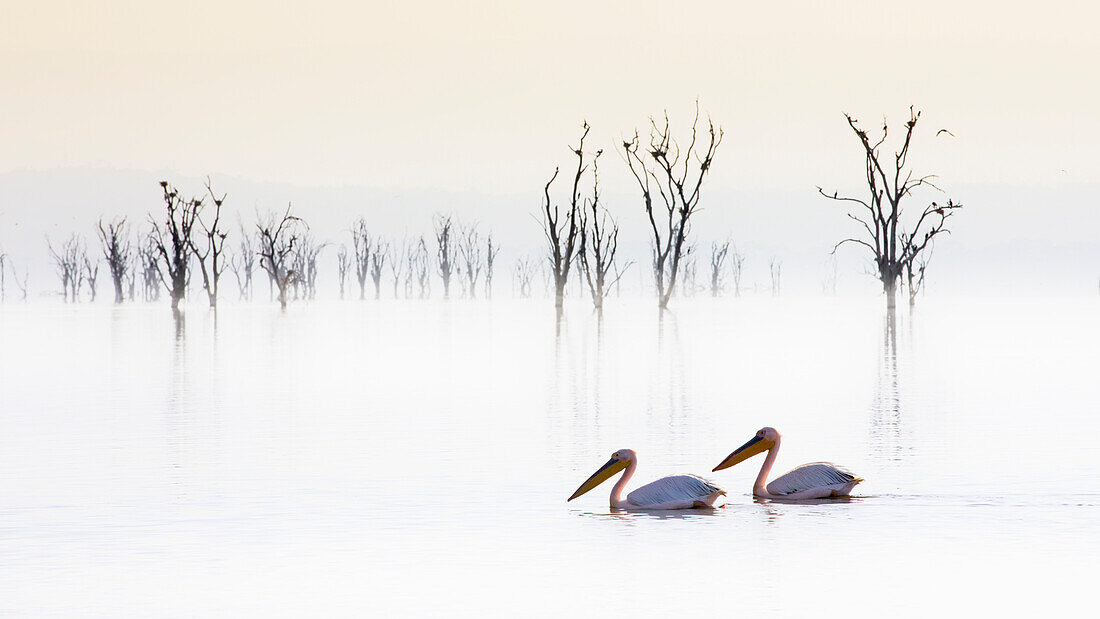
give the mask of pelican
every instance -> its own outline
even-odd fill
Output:
[[[758,431],[755,436],[724,459],[713,471],[717,471],[730,467],[766,450],[769,452],[762,465],[753,487],[754,496],[762,498],[796,500],[848,496],[853,487],[864,480],[843,467],[825,462],[803,464],[767,484],[767,478],[775,461],[781,440],[780,432],[770,427],[765,427]]]
[[[678,475],[665,477],[640,487],[629,493],[624,501],[621,497],[624,488],[635,472],[637,465],[637,455],[632,449],[623,449],[613,453],[610,460],[601,467],[576,490],[567,502],[572,500],[590,491],[620,471],[626,471],[612,489],[610,495],[610,507],[621,509],[670,510],[709,507],[721,496],[727,494],[724,490],[711,482],[693,475]]]

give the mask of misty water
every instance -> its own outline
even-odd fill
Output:
[[[226,303],[215,315],[195,304],[178,321],[164,305],[5,303],[0,315],[0,615],[53,614],[64,616],[406,615],[603,616],[618,612],[860,616],[988,615],[989,610],[1050,613],[1089,598],[1100,551],[1100,457],[1099,302],[1095,299],[959,300],[930,298],[889,320],[880,299],[756,297],[682,300],[661,317],[649,299],[612,299],[601,321],[578,299],[559,323],[546,300],[325,302],[278,307]],[[715,474],[710,469],[766,424],[785,435],[774,475],[806,462],[830,459],[865,477],[852,499],[810,504],[754,503],[750,490],[761,456]],[[618,448],[635,448],[640,462],[632,487],[667,474],[689,472],[711,477],[728,490],[724,508],[673,513],[616,513],[606,505],[610,482],[568,504],[565,499]]]

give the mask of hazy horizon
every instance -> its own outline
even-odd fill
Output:
[[[0,29],[1,129],[8,147],[0,151],[0,250],[33,267],[32,286],[40,288],[50,273],[43,234],[81,232],[91,240],[95,219],[123,215],[142,221],[160,205],[154,182],[164,178],[193,193],[207,174],[230,196],[230,213],[279,208],[292,200],[325,239],[335,241],[350,221],[361,216],[387,236],[428,229],[430,213],[449,212],[498,230],[508,260],[540,251],[538,227],[530,217],[555,166],[568,170],[583,120],[593,125],[588,146],[606,149],[601,167],[604,190],[635,260],[648,253],[637,193],[614,146],[666,109],[679,136],[689,127],[695,100],[727,134],[706,184],[694,235],[701,245],[729,236],[746,250],[751,265],[777,258],[805,291],[817,287],[832,244],[853,230],[838,206],[813,195],[815,186],[862,194],[862,154],[842,111],[876,131],[885,116],[896,139],[911,105],[923,112],[909,160],[917,174],[936,173],[946,195],[966,205],[938,246],[929,274],[929,291],[1008,286],[1021,276],[1028,290],[1094,291],[1100,268],[1096,188],[1100,183],[1100,85],[1090,78],[1100,45],[1092,30],[1094,8],[1048,2],[1040,13],[1026,8],[938,3],[893,7],[872,3],[783,7],[702,2],[674,11],[657,2],[593,6],[587,3],[325,3],[299,9],[244,2],[193,4],[182,10],[125,2],[12,5]],[[850,247],[839,254],[840,272],[848,279],[859,278],[867,259]]]

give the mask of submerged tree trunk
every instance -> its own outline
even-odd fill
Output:
[[[883,281],[884,290],[887,301],[887,308],[893,310],[896,306],[896,292],[897,282],[896,278],[888,278]]]

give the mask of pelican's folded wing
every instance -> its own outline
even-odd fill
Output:
[[[767,491],[774,495],[786,495],[814,488],[841,486],[854,482],[858,478],[852,472],[841,466],[825,462],[818,462],[801,465],[767,484]]]
[[[662,478],[638,488],[628,494],[627,501],[640,507],[655,505],[660,505],[683,501],[701,501],[717,493],[726,494],[719,486],[705,479],[692,475],[676,475]]]

